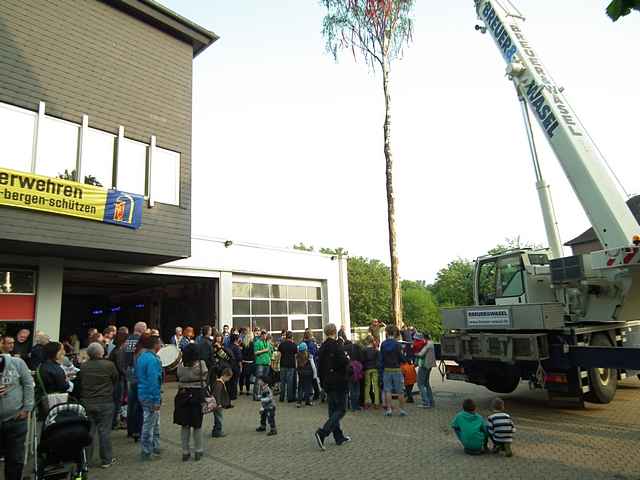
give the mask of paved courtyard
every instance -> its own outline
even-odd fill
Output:
[[[200,462],[182,463],[179,427],[172,424],[172,407],[176,384],[166,385],[162,415],[162,458],[143,464],[138,461],[139,446],[126,438],[125,432],[114,432],[114,450],[119,464],[108,470],[92,469],[91,479],[100,480],[121,480],[125,478],[152,478],[156,480],[187,478],[222,478],[226,480],[263,479],[364,479],[368,480],[400,478],[406,480],[431,478],[444,479],[489,479],[500,478],[523,479],[640,479],[640,380],[626,380],[619,388],[615,401],[607,406],[588,405],[586,409],[561,409],[547,407],[543,392],[531,391],[524,385],[514,393],[503,397],[516,422],[517,430],[513,459],[490,455],[471,457],[464,455],[447,425],[466,396],[476,399],[483,414],[487,413],[493,395],[483,388],[451,381],[443,382],[435,372],[431,381],[436,395],[437,409],[424,410],[409,406],[409,418],[384,418],[380,411],[348,413],[343,423],[344,431],[353,437],[353,443],[338,447],[329,439],[325,453],[318,449],[311,435],[326,417],[325,404],[298,409],[292,404],[278,404],[277,417],[279,435],[270,437],[254,432],[258,422],[258,405],[245,396],[235,402],[235,408],[225,412],[226,439],[207,438],[205,456]],[[205,421],[208,434],[213,420],[210,416]]]

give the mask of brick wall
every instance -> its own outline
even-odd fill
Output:
[[[39,101],[46,101],[46,114],[80,123],[82,114],[89,115],[89,126],[117,134],[118,126],[124,125],[126,137],[148,143],[151,135],[157,135],[157,146],[181,152],[180,207],[158,204],[152,209],[143,207],[143,227],[137,230],[55,215],[0,206],[0,251],[18,245],[28,254],[30,242],[38,242],[37,253],[46,255],[42,245],[51,244],[54,252],[72,256],[93,256],[91,252],[112,251],[114,260],[128,261],[146,254],[153,264],[152,255],[159,260],[190,256],[192,46],[98,0],[0,0],[0,101],[36,111]]]

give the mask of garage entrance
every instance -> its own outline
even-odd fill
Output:
[[[192,326],[196,332],[205,324],[216,325],[217,311],[218,279],[210,278],[124,272],[111,272],[68,269],[64,273],[61,319],[61,339],[66,339],[75,333],[84,343],[89,328],[96,328],[101,332],[107,325],[126,326],[131,330],[135,322],[144,321],[151,328],[156,328],[160,331],[162,339],[167,343],[173,334],[176,326]]]

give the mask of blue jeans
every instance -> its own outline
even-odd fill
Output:
[[[404,378],[402,372],[390,371],[386,371],[386,369],[383,373],[383,390],[385,393],[389,393],[401,395],[404,394]]]
[[[280,394],[280,400],[282,403],[285,399],[285,389],[286,391],[286,397],[287,401],[292,402],[295,400],[295,376],[296,372],[294,368],[281,367],[280,378],[281,385]]]
[[[297,398],[299,403],[303,401],[307,403],[311,401],[313,390],[312,381],[313,383],[313,375],[299,375],[298,384],[298,394]]]
[[[213,412],[214,414],[214,425],[212,433],[214,435],[219,435],[223,434],[223,417],[224,417],[222,409],[217,409]]]
[[[356,411],[360,409],[360,382],[349,382],[348,387],[349,385],[349,391],[350,407],[352,411]]]
[[[419,367],[418,372],[418,378],[417,378],[419,390],[420,390],[423,405],[428,406],[434,406],[433,394],[430,385],[430,376],[431,368]]]
[[[155,453],[159,452],[160,446],[160,412],[155,410],[153,402],[145,400],[140,400],[143,412],[143,422],[141,436],[142,456],[148,456],[155,452]]]
[[[340,426],[340,421],[344,416],[346,412],[346,392],[342,390],[332,390],[327,392],[328,413],[329,417],[325,424],[319,430],[320,435],[325,438],[331,434],[333,434],[335,441],[338,442],[343,441],[345,437]]]

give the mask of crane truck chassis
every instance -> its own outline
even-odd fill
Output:
[[[523,32],[524,17],[509,0],[474,0],[480,22],[475,29],[492,36],[507,64],[507,76],[514,84],[522,109],[535,171],[549,249],[517,249],[477,259],[474,271],[474,306],[443,310],[443,334],[438,357],[446,361],[446,378],[479,384],[499,393],[511,393],[524,379],[533,387],[546,389],[551,400],[608,403],[614,398],[618,381],[640,370],[640,227],[627,206],[595,145],[564,97],[563,90],[556,85]],[[543,133],[556,155],[604,250],[567,257],[563,256],[549,189],[542,177],[528,111],[533,111]]]

